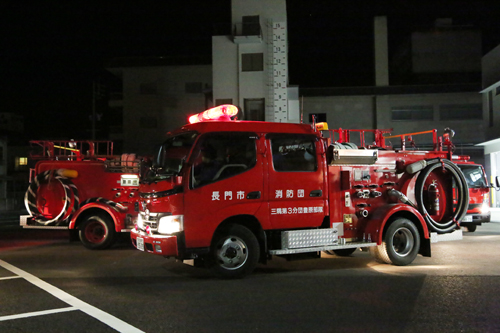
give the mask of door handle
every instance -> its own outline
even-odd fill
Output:
[[[261,192],[259,191],[253,191],[255,192],[251,192],[247,194],[246,198],[249,199],[260,199],[261,197]]]
[[[322,190],[314,190],[310,192],[309,196],[312,197],[321,197],[322,195]]]

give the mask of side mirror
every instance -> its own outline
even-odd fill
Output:
[[[495,179],[495,188],[497,191],[500,190],[500,177],[498,176],[496,176]]]

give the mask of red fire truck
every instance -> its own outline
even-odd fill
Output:
[[[321,124],[314,125],[230,120],[239,112],[235,106],[223,105],[191,117],[189,124],[168,134],[148,174],[141,180],[139,214],[135,229],[131,233],[132,244],[139,250],[181,260],[193,260],[195,266],[205,266],[222,277],[240,277],[252,272],[258,263],[265,263],[275,255],[291,259],[301,257],[320,257],[322,252],[327,251],[344,256],[352,254],[357,248],[368,248],[378,261],[400,265],[410,264],[418,254],[431,256],[431,243],[440,240],[462,239],[459,222],[466,213],[468,202],[467,184],[461,171],[451,160],[453,147],[449,133],[439,136],[436,131],[390,136],[383,130],[359,131],[362,138],[369,132],[376,137],[374,145],[356,145],[347,141],[350,130],[321,131]],[[433,137],[433,151],[415,150],[405,144],[414,144],[413,135],[427,133]],[[401,147],[396,149],[384,144],[390,138],[401,139]],[[453,183],[456,184],[457,204],[453,203]],[[332,140],[339,133],[342,139]]]
[[[489,184],[483,166],[470,161],[468,156],[454,156],[454,162],[456,162],[464,175],[469,189],[469,204],[467,213],[461,221],[460,225],[466,228],[469,232],[473,232],[483,223],[490,222],[491,217],[490,208],[490,192],[491,188],[495,188],[493,184]]]
[[[135,205],[138,199],[140,162],[134,154],[113,155],[113,143],[109,141],[30,141],[33,151],[28,160],[35,164],[30,173],[30,185],[25,195],[25,206],[30,215],[21,216],[20,223],[23,228],[61,230],[69,230],[74,239],[77,233],[84,246],[91,249],[103,249],[111,246],[120,232],[129,232],[132,228],[137,212]]]

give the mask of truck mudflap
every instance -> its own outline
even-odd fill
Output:
[[[139,250],[150,253],[161,255],[165,257],[178,257],[177,236],[157,235],[147,235],[141,232],[134,230],[132,230],[130,234],[131,236],[132,244]]]
[[[430,237],[431,243],[435,243],[445,241],[463,240],[463,234],[461,229],[446,234],[440,234],[433,232],[430,233]]]

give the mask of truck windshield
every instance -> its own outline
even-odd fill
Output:
[[[483,188],[487,186],[485,176],[483,172],[483,168],[479,165],[462,165],[458,164],[464,175],[467,182],[469,188]]]
[[[146,181],[152,181],[164,179],[177,175],[180,173],[184,161],[185,161],[198,134],[194,132],[189,132],[168,138],[159,149],[150,172],[146,175]]]

